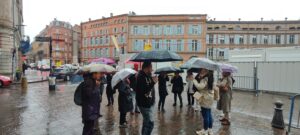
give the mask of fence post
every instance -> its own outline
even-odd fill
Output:
[[[258,96],[258,84],[257,71],[257,63],[258,62],[254,61],[254,67],[253,71],[254,75],[254,81],[253,79],[254,83],[254,89],[256,93],[256,96]]]

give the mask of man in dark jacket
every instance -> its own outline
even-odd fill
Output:
[[[171,81],[172,85],[173,83],[172,91],[174,94],[174,102],[173,106],[176,106],[177,99],[177,95],[178,95],[180,102],[180,106],[181,108],[183,104],[182,103],[182,98],[181,94],[184,88],[183,85],[183,80],[181,76],[180,77],[179,73],[175,73],[175,75]]]
[[[84,126],[83,131],[83,135],[93,135],[95,134],[94,131],[95,124],[98,119],[100,115],[99,108],[100,110],[100,90],[99,92],[100,81],[98,81],[102,75],[101,73],[93,73],[88,77],[86,77],[86,79],[84,81],[82,93],[82,119]]]
[[[133,90],[131,93],[132,98],[133,96],[133,109],[131,111],[132,116],[133,115],[135,111],[135,113],[140,113],[138,108],[137,105],[135,97],[136,97],[136,84],[137,86],[136,81],[136,77],[138,76],[134,75],[133,75],[129,77],[130,82],[130,86]]]
[[[159,87],[158,85],[159,91],[159,98],[160,96],[159,101],[158,108],[159,112],[161,110],[162,112],[166,111],[164,109],[165,99],[168,94],[167,90],[167,86],[166,82],[170,80],[169,79],[166,73],[160,73],[159,78],[158,76]]]
[[[136,96],[137,104],[143,117],[143,124],[142,131],[142,135],[150,135],[152,131],[154,126],[153,113],[153,108],[155,101],[155,95],[154,86],[157,81],[157,77],[153,78],[151,76],[152,69],[152,65],[151,62],[144,62],[144,63],[142,66],[142,70],[138,73],[137,78],[137,84],[138,84],[136,88]]]

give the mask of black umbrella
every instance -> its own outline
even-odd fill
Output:
[[[165,67],[163,67],[156,70],[155,73],[155,74],[159,74],[163,72],[166,73],[175,73],[176,72],[181,73],[184,71],[180,69],[175,67],[169,66]]]
[[[139,62],[143,62],[147,61],[154,62],[160,62],[177,61],[181,61],[184,59],[181,56],[174,52],[168,51],[143,51],[139,53],[138,53],[131,57],[130,61]]]

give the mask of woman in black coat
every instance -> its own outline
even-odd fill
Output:
[[[107,84],[106,89],[106,93],[108,102],[107,106],[113,105],[114,101],[114,99],[113,94],[116,92],[114,91],[116,90],[112,89],[111,82],[112,78],[112,74],[107,74],[106,77]]]
[[[127,112],[129,112],[133,109],[133,105],[131,93],[132,89],[130,88],[129,81],[128,79],[125,80],[120,82],[118,87],[119,95],[118,100],[120,116],[120,128],[125,128],[127,127],[126,116]]]
[[[159,91],[159,98],[160,96],[158,107],[159,112],[160,110],[164,112],[165,111],[164,109],[165,99],[168,94],[167,90],[167,86],[166,82],[170,80],[169,79],[166,73],[161,73],[158,77],[159,87],[158,85]]]
[[[174,94],[174,102],[173,106],[176,106],[177,99],[177,95],[178,95],[180,102],[180,107],[182,107],[182,98],[181,94],[183,90],[183,80],[181,76],[180,77],[179,73],[175,73],[175,75],[171,81],[172,85],[173,83],[172,91]]]
[[[98,81],[102,75],[101,73],[93,73],[89,76],[85,76],[85,79],[83,84],[82,95],[82,121],[84,125],[83,131],[83,135],[94,135],[94,129],[96,122],[100,116],[100,110],[99,112],[100,106],[100,90],[99,92],[100,81]]]

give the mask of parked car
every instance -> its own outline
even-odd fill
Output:
[[[0,87],[7,86],[9,86],[12,82],[10,78],[10,77],[5,76],[1,75],[0,76]]]
[[[73,75],[75,71],[76,70],[74,70],[70,68],[58,68],[54,69],[54,71],[53,76],[55,76],[57,80],[58,79],[63,79],[65,81],[69,81],[70,79]]]

